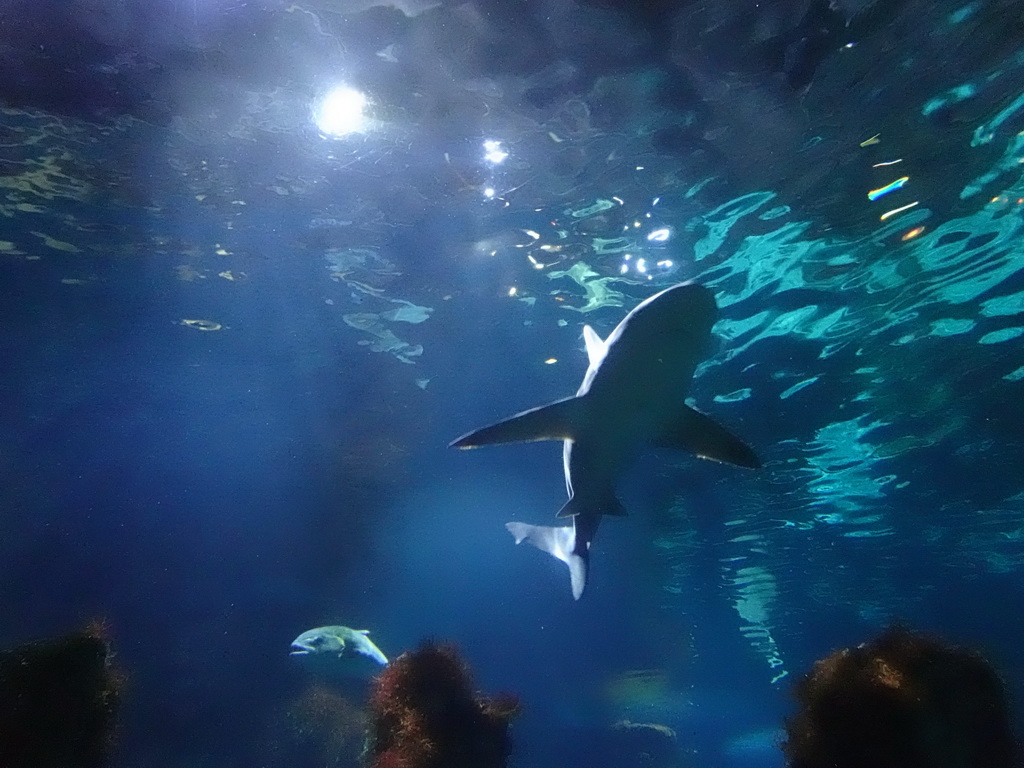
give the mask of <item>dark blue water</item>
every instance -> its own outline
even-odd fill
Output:
[[[782,766],[777,742],[794,680],[833,648],[862,642],[896,619],[985,651],[1018,693],[1024,521],[1022,402],[1024,55],[1011,2],[789,5],[578,3],[442,3],[432,8],[319,3],[20,4],[3,9],[0,55],[10,80],[0,88],[0,473],[0,641],[7,647],[105,619],[127,682],[114,763],[130,767],[351,765],[360,745],[327,755],[302,703],[316,685],[362,705],[373,666],[288,656],[289,642],[303,630],[332,623],[367,629],[390,658],[430,638],[455,642],[484,692],[515,691],[524,707],[513,727],[513,766],[609,766],[611,724],[627,720],[671,727],[679,752],[706,766]],[[659,450],[641,454],[619,487],[629,517],[605,520],[593,548],[590,584],[574,604],[563,564],[513,541],[504,522],[552,523],[565,498],[559,445],[543,443],[455,452],[446,443],[469,430],[575,392],[586,368],[582,325],[606,336],[634,305],[664,287],[692,278],[712,288],[721,311],[712,351],[690,388],[691,403],[744,437],[765,463],[756,473]],[[368,121],[355,133],[330,137],[314,121],[323,96],[342,82],[367,94]],[[908,181],[873,201],[867,195],[905,176]]]

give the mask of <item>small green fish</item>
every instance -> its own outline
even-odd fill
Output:
[[[358,654],[369,657],[381,665],[387,665],[388,659],[368,637],[369,630],[356,630],[343,626],[326,626],[305,631],[292,642],[290,655],[335,654],[339,657],[351,657]]]

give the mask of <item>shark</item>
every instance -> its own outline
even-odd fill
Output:
[[[557,515],[571,520],[570,525],[540,526],[515,521],[505,524],[517,543],[527,542],[568,564],[573,598],[579,600],[587,584],[590,548],[603,517],[627,514],[615,492],[616,481],[647,446],[681,449],[702,458],[753,469],[761,466],[753,449],[718,422],[683,402],[697,367],[711,351],[712,328],[719,312],[711,289],[690,281],[663,290],[635,306],[604,341],[588,324],[582,331],[589,363],[577,395],[523,412],[460,437],[449,446],[465,450],[493,444],[555,440],[563,440],[563,467],[568,499]]]
[[[383,666],[388,664],[388,659],[368,636],[370,630],[356,630],[343,626],[325,626],[303,632],[292,642],[290,655],[318,655],[335,654],[338,658],[360,655],[367,657]]]

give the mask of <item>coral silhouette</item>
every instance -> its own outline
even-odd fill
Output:
[[[0,653],[0,766],[7,768],[99,768],[107,764],[123,678],[110,664],[110,649],[103,624],[92,624],[84,630],[51,640],[31,643]]]
[[[836,652],[816,663],[811,673],[797,684],[795,692],[801,710],[786,723],[787,739],[783,746],[788,768],[1007,768],[1018,764],[1007,699],[1000,677],[981,655],[901,628],[892,628],[870,642]]]
[[[305,686],[296,697],[285,702],[264,727],[257,747],[261,768],[293,768],[297,766],[315,766],[319,768],[362,768],[360,760],[364,745],[367,719],[363,710],[349,697],[332,687],[321,682]]]
[[[366,718],[356,706],[339,693],[323,685],[313,685],[308,687],[289,709],[288,713],[292,740],[312,753],[317,765],[334,767],[355,764],[362,735],[366,729]]]
[[[404,653],[375,678],[370,701],[370,723],[366,757],[369,768],[503,768],[510,753],[509,722],[519,713],[519,701],[509,694],[487,699],[477,696],[467,667],[453,646],[428,643],[414,651]]]

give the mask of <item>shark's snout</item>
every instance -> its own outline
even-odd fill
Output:
[[[289,655],[307,655],[311,653],[313,649],[306,645],[298,643],[293,643],[291,646],[291,650]]]

